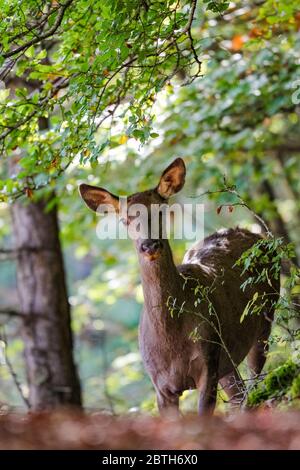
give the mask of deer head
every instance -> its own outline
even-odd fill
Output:
[[[81,184],[79,188],[80,193],[87,206],[94,211],[101,213],[110,212],[115,212],[128,228],[129,236],[134,233],[132,236],[135,240],[138,253],[147,261],[153,261],[159,258],[163,252],[166,245],[163,234],[165,234],[163,212],[161,209],[167,204],[169,198],[182,189],[185,181],[186,168],[182,158],[178,158],[171,163],[161,175],[158,185],[153,189],[133,194],[128,197],[125,211],[123,208],[119,197],[102,188],[92,186],[85,184]],[[158,226],[154,227],[154,222],[152,216],[153,206],[159,213]],[[138,231],[136,230],[139,223]]]

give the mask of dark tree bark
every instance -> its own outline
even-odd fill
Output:
[[[59,237],[57,214],[56,207],[49,212],[45,212],[46,200],[36,202],[15,202],[11,208],[17,256],[17,279],[20,308],[23,318],[22,334],[25,347],[26,370],[29,388],[29,401],[32,409],[41,409],[50,408],[61,405],[81,405],[81,395],[80,384],[73,357],[73,341],[70,320],[70,307],[68,301],[63,260]]]

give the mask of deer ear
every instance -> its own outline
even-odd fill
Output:
[[[184,162],[181,158],[177,158],[173,163],[166,168],[161,177],[158,185],[156,189],[160,196],[166,199],[181,190],[184,185],[185,181],[186,170]]]
[[[86,204],[89,208],[96,212],[102,213],[107,212],[119,212],[119,198],[102,188],[92,186],[85,184],[81,184],[79,187],[79,191],[82,198]]]

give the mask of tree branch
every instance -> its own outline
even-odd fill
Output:
[[[36,37],[24,44],[6,53],[2,54],[3,58],[8,58],[13,56],[28,49],[29,47],[38,43],[52,36],[57,30],[61,24],[62,21],[66,10],[71,4],[74,0],[67,0],[65,4],[63,5],[62,6],[52,27],[46,32],[37,37]]]
[[[183,31],[182,30],[182,34],[188,33],[190,31],[193,22],[198,0],[193,0],[192,2],[191,9],[188,21]]]
[[[248,210],[264,229],[266,233],[267,237],[274,237],[268,225],[261,216],[258,215],[243,199],[237,191],[235,186],[228,186],[224,179],[224,188],[219,190],[211,191],[209,190],[195,196],[190,196],[191,198],[196,199],[209,195],[219,194],[226,193],[233,194],[237,198],[239,202],[233,203],[227,203],[229,204],[224,203],[219,206],[219,208],[226,206],[231,206],[229,207],[237,206],[244,207]]]
[[[11,362],[8,356],[7,349],[7,339],[4,327],[2,325],[2,331],[0,337],[2,340],[4,344],[4,354],[5,362],[8,368],[15,385],[24,403],[29,410],[30,408],[30,404],[28,399],[24,396],[21,384],[19,380]]]
[[[0,315],[6,315],[12,317],[23,317],[23,316],[20,312],[15,310],[10,307],[1,307],[0,310]]]
[[[16,251],[13,249],[0,249],[0,261],[5,261],[7,260],[16,258]]]
[[[40,100],[36,105],[35,103],[35,109],[28,115],[23,119],[17,122],[12,126],[9,127],[6,131],[1,134],[0,135],[0,141],[5,139],[11,132],[17,129],[21,126],[25,124],[29,121],[36,115],[41,112],[41,107],[48,103],[50,99],[52,99],[57,93],[60,90],[67,87],[69,83],[69,79],[67,78],[62,78],[62,79],[58,81],[52,89],[50,94],[45,96],[42,98]]]

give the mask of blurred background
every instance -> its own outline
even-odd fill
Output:
[[[202,8],[206,2],[198,4],[197,17],[192,30],[202,63],[200,76],[182,86],[189,79],[184,69],[178,71],[159,93],[150,99],[151,116],[155,116],[149,139],[144,143],[128,132],[124,121],[122,103],[115,114],[112,124],[103,124],[96,133],[96,143],[103,148],[96,160],[76,156],[61,175],[50,183],[50,190],[55,189],[56,195],[50,198],[47,211],[57,204],[69,302],[71,306],[75,361],[79,371],[84,407],[90,410],[104,410],[109,413],[156,412],[155,398],[152,386],[144,370],[138,350],[137,331],[143,300],[136,254],[129,240],[99,240],[95,231],[100,218],[86,208],[78,193],[78,184],[84,182],[101,186],[116,194],[126,195],[156,186],[162,170],[176,157],[183,157],[187,167],[187,179],[179,201],[205,204],[205,235],[223,227],[242,226],[255,231],[262,231],[261,225],[247,208],[239,206],[217,210],[223,205],[238,202],[235,195],[227,193],[207,194],[233,185],[240,196],[268,224],[274,235],[295,246],[294,263],[298,263],[300,252],[300,125],[299,121],[300,83],[300,13],[293,2],[258,2],[249,0],[232,2],[222,15]],[[17,293],[17,275],[16,256],[9,251],[15,244],[10,211],[14,202],[7,199],[0,203],[0,247],[6,248],[0,254],[0,408],[5,409],[26,409],[21,393],[26,397],[28,393],[24,357],[23,323],[18,314],[20,303]],[[266,371],[274,369],[299,356],[299,340],[290,341],[287,334],[275,326]],[[197,392],[185,392],[181,399],[184,410],[196,410]],[[174,240],[172,244],[175,261],[180,264],[187,246],[186,240]],[[60,126],[60,139],[68,138],[68,124]],[[37,143],[27,140],[27,155],[32,155]],[[54,129],[59,113],[54,112],[49,120]],[[49,188],[36,193],[37,200],[48,194]],[[221,393],[218,407],[223,410],[227,406]],[[294,402],[287,392],[284,406]],[[45,133],[45,139],[55,139],[55,130],[52,135]],[[1,170],[4,180],[6,171],[4,163]],[[89,158],[88,146],[84,155]],[[0,89],[0,98],[6,98]]]

